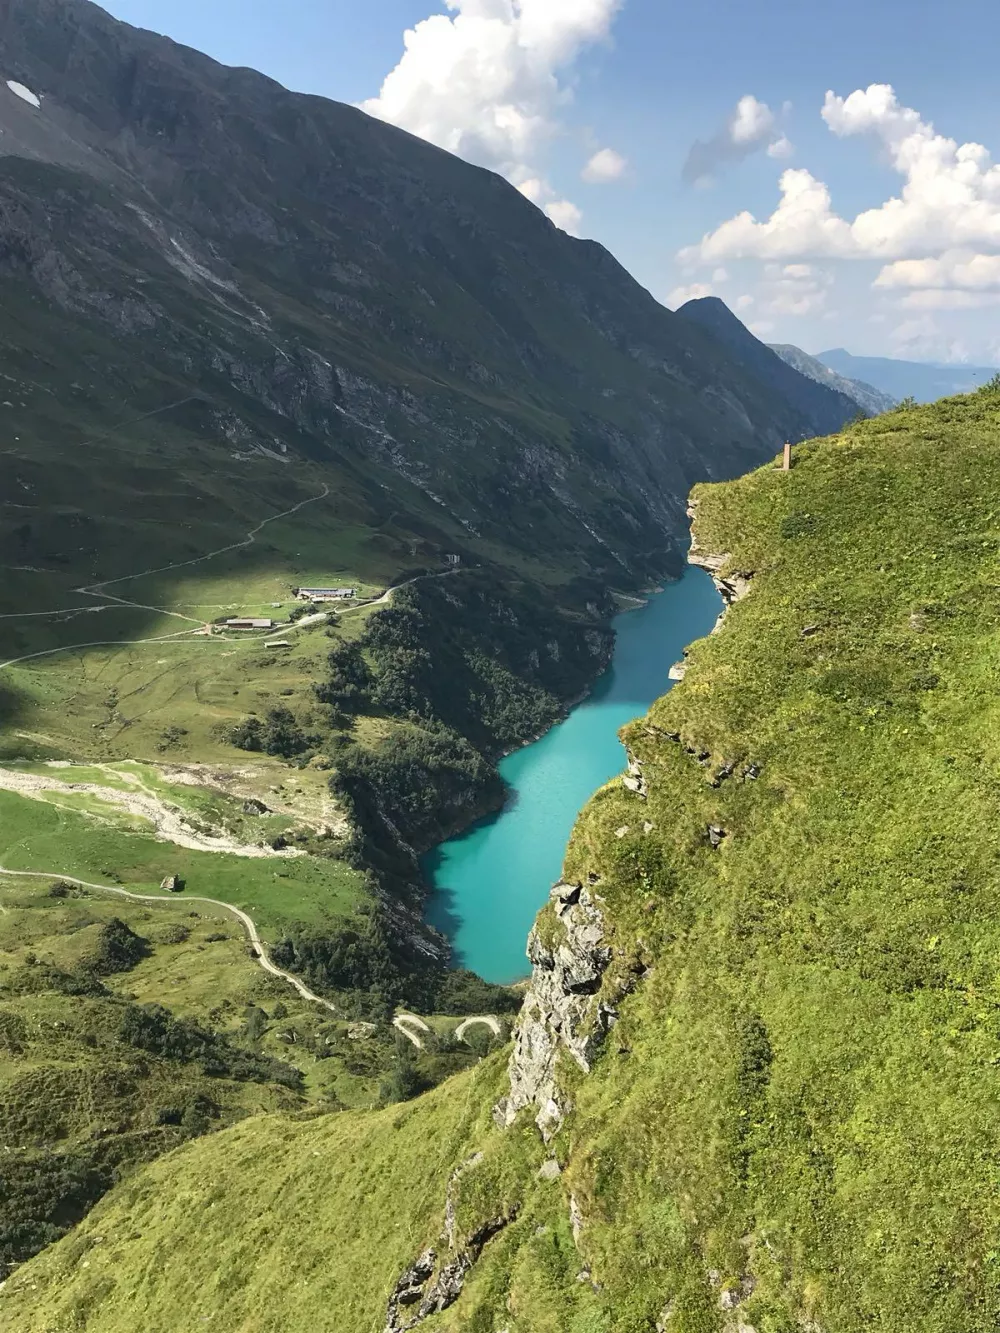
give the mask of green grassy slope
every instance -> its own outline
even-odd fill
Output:
[[[282,980],[267,976],[248,953],[243,932],[225,911],[172,898],[164,906],[129,903],[58,883],[5,877],[0,884],[0,1144],[0,1278],[74,1225],[113,1184],[175,1146],[262,1112],[303,1112],[373,1106],[395,1095],[386,1077],[401,1065],[400,1037],[387,1023],[355,1026],[344,1010],[337,1015],[304,1000]],[[473,1047],[453,1037],[457,1020],[438,1017],[421,1053],[405,1045],[410,1086],[425,1087],[475,1062]],[[118,920],[143,940],[142,955],[120,973],[93,972],[105,931]],[[170,1043],[135,1039],[135,1018],[149,1006],[169,1006]]]
[[[421,1327],[480,1333],[640,1333],[661,1323],[673,1333],[709,1333],[748,1325],[763,1333],[809,1328],[827,1333],[987,1333],[1000,1314],[998,1171],[998,918],[996,640],[1000,565],[1000,397],[989,391],[857,425],[832,441],[800,447],[790,476],[770,469],[697,495],[696,540],[753,580],[721,631],[694,647],[686,680],[628,732],[649,787],[645,801],[614,781],[584,811],[567,856],[572,878],[598,877],[619,972],[630,959],[646,967],[589,1079],[562,1068],[575,1107],[551,1147],[564,1169],[555,1181],[536,1176],[546,1152],[530,1124],[499,1132],[487,1115],[505,1080],[490,1062],[401,1110],[295,1126],[268,1116],[167,1157],[107,1200],[75,1234],[14,1275],[0,1297],[6,1326],[18,1333],[194,1328],[206,1317],[221,1330],[380,1330],[396,1277],[441,1231],[450,1172],[477,1149],[486,1156],[453,1187],[460,1235],[517,1208],[517,1219],[486,1245],[459,1302]],[[575,1246],[569,1229],[571,1194],[580,1228]],[[709,826],[725,830],[721,848],[711,846]]]

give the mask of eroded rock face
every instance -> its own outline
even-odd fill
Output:
[[[467,1276],[478,1260],[486,1244],[516,1218],[516,1210],[490,1219],[479,1227],[450,1260],[437,1269],[438,1257],[433,1249],[425,1250],[410,1268],[401,1275],[389,1299],[384,1333],[409,1333],[426,1319],[447,1309],[460,1298]]]
[[[725,604],[724,608],[714,628],[713,633],[720,628],[724,620],[726,610],[747,595],[751,587],[752,571],[739,571],[729,570],[723,578],[722,571],[731,563],[732,557],[729,553],[715,553],[704,550],[693,535],[688,554],[688,563],[709,573]],[[692,521],[696,518],[697,502],[693,501],[689,504],[688,515]]]
[[[536,1123],[546,1141],[560,1128],[565,1112],[556,1076],[559,1052],[566,1051],[583,1071],[589,1074],[592,1060],[618,1016],[612,1006],[595,999],[612,952],[605,941],[605,921],[594,893],[580,885],[558,884],[551,892],[558,926],[557,938],[548,944],[535,927],[529,939],[528,954],[533,966],[532,978],[516,1035],[509,1067],[511,1092],[494,1110],[494,1118],[500,1127],[510,1126],[523,1108],[537,1107]]]

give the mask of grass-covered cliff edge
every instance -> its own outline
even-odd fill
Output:
[[[221,1330],[461,1330],[465,1333],[706,1333],[753,1328],[759,1333],[972,1333],[995,1328],[1000,1309],[997,1121],[1000,1084],[997,648],[1000,572],[1000,392],[890,414],[798,451],[790,475],[766,468],[737,482],[696,491],[695,544],[704,556],[724,556],[719,577],[748,588],[717,633],[693,647],[685,680],[627,733],[634,770],[599,793],[581,817],[567,856],[566,880],[533,936],[534,979],[509,1070],[498,1055],[403,1107],[301,1119],[263,1115],[170,1154],[114,1190],[73,1234],[14,1274],[0,1293],[0,1323],[17,1333]]]

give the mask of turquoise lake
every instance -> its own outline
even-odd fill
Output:
[[[456,964],[472,969],[489,981],[507,984],[527,975],[526,944],[533,921],[561,873],[564,854],[576,816],[595,791],[625,767],[626,755],[617,734],[621,727],[642,714],[671,687],[668,672],[688,644],[710,632],[723,605],[708,573],[693,568],[642,607],[619,615],[614,621],[617,637],[612,664],[596,684],[591,695],[539,740],[501,761],[500,771],[511,792],[504,810],[430,852],[422,862],[433,889],[426,918],[452,940]]]

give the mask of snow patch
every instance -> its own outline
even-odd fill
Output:
[[[14,94],[37,109],[41,106],[40,98],[26,86],[14,80],[7,80],[7,88]]]

